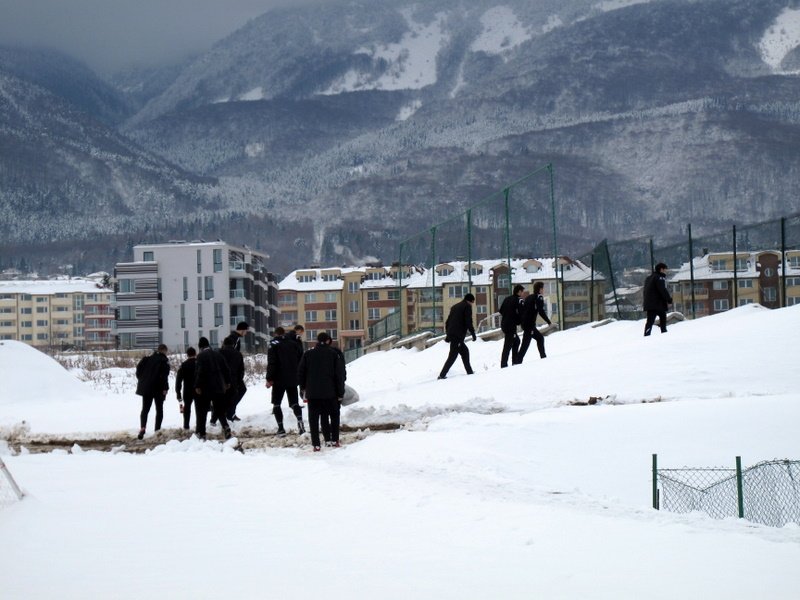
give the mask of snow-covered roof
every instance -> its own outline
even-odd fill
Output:
[[[96,281],[74,278],[72,279],[26,280],[0,281],[0,294],[18,294],[43,295],[51,295],[59,293],[112,293],[113,289],[101,287]]]
[[[727,253],[710,253],[692,260],[691,267],[688,261],[682,264],[680,268],[673,275],[667,278],[671,282],[676,282],[692,281],[692,267],[694,280],[729,280],[733,278],[733,269],[717,269],[712,265],[712,261],[722,259],[733,260],[733,252]],[[746,259],[746,268],[736,268],[736,278],[757,278],[760,274],[758,269],[759,257],[768,254],[776,254],[780,257],[780,252],[771,250],[764,250],[760,251],[746,252],[737,251],[736,255],[737,259]],[[786,276],[800,275],[800,267],[792,267],[787,263]],[[779,262],[777,271],[781,273],[782,266]]]

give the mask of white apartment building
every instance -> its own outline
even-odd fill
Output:
[[[133,247],[133,261],[115,265],[115,280],[116,334],[119,348],[153,348],[162,342],[172,350],[182,351],[189,346],[196,346],[200,337],[207,337],[213,347],[218,347],[239,321],[247,321],[251,330],[243,341],[242,350],[250,352],[265,352],[277,319],[277,284],[273,275],[266,270],[267,256],[245,247],[236,247],[219,240],[215,242],[196,241],[192,242],[176,241],[160,244],[144,244]]]

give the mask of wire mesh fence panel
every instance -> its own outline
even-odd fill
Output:
[[[470,237],[472,245],[472,259],[483,260],[493,259],[500,260],[506,260],[510,250],[508,244],[509,239],[506,235],[507,224],[505,206],[505,194],[501,190],[483,199],[468,211],[468,218],[470,229]],[[509,223],[511,217],[509,213]]]
[[[781,527],[790,522],[800,524],[800,461],[766,461],[742,471],[744,516],[748,520],[772,526]]]
[[[738,512],[735,469],[724,469],[710,468],[708,469],[659,469],[659,478],[661,492],[660,501],[662,509],[672,512],[683,513],[695,511],[704,512],[715,518],[736,517]]]
[[[738,517],[741,504],[744,518],[753,522],[780,527],[790,523],[800,523],[800,461],[776,460],[762,462],[742,471],[741,482],[741,498],[735,469],[707,468],[658,469],[658,482],[660,489],[660,508],[671,512],[684,513],[694,511],[701,511],[715,518]]]
[[[508,254],[513,258],[541,258],[557,254],[557,226],[554,220],[554,203],[551,173],[549,166],[537,170],[509,185],[503,192],[504,196],[503,200],[508,204],[509,224],[506,242],[508,249],[502,256]]]

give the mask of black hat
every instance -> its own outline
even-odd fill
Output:
[[[202,349],[210,347],[209,340],[205,337],[200,337],[198,342],[198,346],[201,350]]]

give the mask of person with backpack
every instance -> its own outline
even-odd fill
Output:
[[[644,336],[649,336],[656,318],[659,318],[659,325],[662,333],[667,333],[666,311],[673,300],[666,286],[666,272],[668,267],[665,263],[661,262],[656,265],[652,274],[647,277],[644,284],[643,293],[643,308],[646,312],[647,316],[644,331]]]
[[[188,431],[190,424],[192,408],[192,404],[195,398],[194,383],[195,383],[196,351],[192,346],[186,349],[187,358],[178,369],[176,377],[176,393],[177,399],[180,404],[180,410],[183,416],[183,428]]]
[[[167,346],[161,343],[152,355],[142,358],[137,365],[136,369],[137,385],[136,394],[142,396],[142,407],[140,415],[140,429],[137,437],[140,441],[144,436],[150,408],[154,402],[156,407],[155,426],[155,431],[160,431],[163,419],[163,404],[169,389],[168,379],[170,368],[169,361],[167,357]]]

